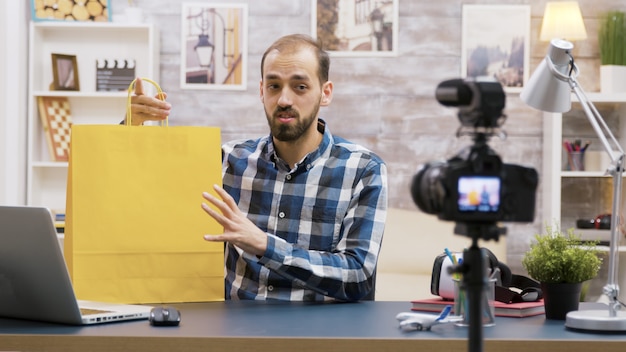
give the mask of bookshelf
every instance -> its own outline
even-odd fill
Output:
[[[544,133],[542,196],[543,200],[543,224],[552,224],[558,222],[563,230],[576,226],[575,222],[577,218],[595,217],[600,212],[610,212],[611,192],[606,186],[612,179],[601,170],[577,171],[564,171],[565,157],[563,143],[565,139],[571,140],[578,137],[592,140],[591,146],[605,154],[588,121],[584,116],[580,104],[574,95],[572,101],[572,109],[565,113],[543,113]],[[608,123],[622,147],[626,147],[626,93],[587,93],[589,100],[593,102]],[[568,185],[583,182],[589,182],[590,196],[585,201],[572,204],[570,200],[577,196],[571,194],[572,190]],[[577,232],[584,232],[585,237],[601,239],[607,235],[602,230],[595,233],[577,230]]]
[[[97,60],[116,58],[135,60],[136,76],[147,77],[159,81],[159,32],[150,24],[128,24],[105,22],[31,22],[29,29],[28,127],[27,178],[27,205],[44,206],[56,212],[64,212],[68,162],[54,161],[50,156],[43,127],[38,110],[38,97],[68,97],[73,124],[116,124],[124,117],[127,95],[125,91],[100,91],[96,90]],[[53,53],[76,55],[80,91],[56,91],[50,90],[53,74],[51,57]]]

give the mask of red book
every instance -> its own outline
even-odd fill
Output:
[[[497,301],[495,301],[495,315],[502,317],[520,317],[518,318],[544,314],[544,305],[543,300],[532,302],[510,303],[509,304]],[[435,297],[427,299],[415,300],[411,301],[412,305],[411,310],[418,311],[439,312],[447,305],[454,305],[454,301],[446,300],[439,297]]]

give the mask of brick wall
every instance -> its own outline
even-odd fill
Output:
[[[442,0],[435,2],[420,0],[399,0],[399,40],[397,57],[361,58],[333,57],[331,65],[331,78],[336,85],[332,106],[321,110],[333,133],[365,145],[377,152],[389,165],[390,206],[417,210],[408,193],[410,181],[420,163],[447,158],[471,143],[468,138],[455,138],[458,122],[455,109],[440,106],[434,99],[434,90],[438,83],[446,79],[459,77],[461,70],[461,14],[463,3],[486,3],[478,1]],[[249,61],[247,91],[181,90],[179,85],[181,1],[163,0],[134,0],[146,12],[146,19],[156,24],[161,34],[160,83],[174,107],[170,123],[174,125],[212,125],[221,127],[223,140],[267,134],[266,121],[258,95],[260,57],[268,45],[281,35],[297,32],[310,34],[310,0],[238,0],[231,3],[247,3],[249,7],[249,26],[248,47]],[[508,119],[504,126],[508,136],[505,141],[493,138],[490,144],[505,162],[535,167],[542,174],[542,115],[523,104],[516,93],[507,94],[506,114]],[[574,54],[582,73],[579,79],[585,91],[599,91],[599,64],[597,38],[598,14],[609,9],[626,8],[623,0],[581,0],[581,5],[589,38],[576,44]],[[542,230],[541,218],[537,216],[533,224],[508,224],[508,263],[516,273],[521,270],[520,260],[533,235]],[[531,4],[531,73],[546,53],[547,43],[539,42],[538,38],[545,1],[489,1],[490,4]],[[124,10],[128,2],[121,0],[111,0],[114,13]],[[414,228],[406,230],[431,240],[435,234],[420,233],[417,222]],[[539,189],[536,213],[541,214],[541,198]],[[229,3],[223,0],[216,3]]]

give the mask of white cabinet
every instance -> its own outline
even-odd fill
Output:
[[[37,99],[43,96],[60,96],[68,98],[73,124],[117,124],[124,118],[127,95],[126,91],[105,92],[96,90],[96,62],[100,59],[135,59],[135,76],[147,77],[159,82],[159,39],[157,30],[150,24],[128,24],[89,22],[31,22],[29,37],[29,72],[28,117],[27,204],[48,207],[55,211],[64,211],[67,176],[67,162],[52,162],[38,110]],[[75,55],[77,60],[80,91],[52,91],[48,88],[53,79],[51,53]]]
[[[563,230],[576,226],[576,219],[581,218],[594,217],[604,212],[610,213],[612,192],[612,178],[600,170],[588,171],[564,171],[566,155],[563,144],[565,139],[581,138],[585,141],[590,139],[592,143],[589,149],[605,152],[574,95],[572,101],[572,110],[563,114],[557,113],[544,113],[543,155],[542,204],[543,224],[554,224],[558,222]],[[588,97],[599,110],[623,148],[626,147],[626,93],[613,94],[587,93]],[[622,211],[626,209],[622,204]]]

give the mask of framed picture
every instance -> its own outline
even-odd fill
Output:
[[[398,0],[355,0],[351,1],[339,0],[312,0],[312,26],[311,31],[313,37],[321,41],[324,48],[330,55],[339,56],[396,56],[398,39]]]
[[[31,14],[32,21],[87,21],[106,22],[111,21],[111,8],[110,4],[112,0],[83,1],[73,0],[56,1],[30,0]]]
[[[530,31],[530,5],[463,5],[462,12],[462,51],[461,60],[463,77],[491,76],[496,78],[502,85],[506,92],[520,92],[528,79],[529,73]]]
[[[248,17],[247,4],[189,3],[182,3],[181,56],[181,88],[189,89],[246,90],[248,60],[247,55],[247,27]]]
[[[72,55],[59,54],[53,53],[51,55],[52,61],[53,77],[52,90],[65,90],[76,91],[80,90],[79,83],[78,69],[76,56]]]

